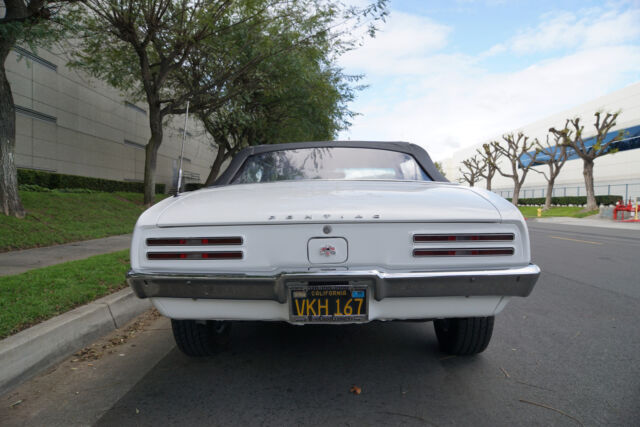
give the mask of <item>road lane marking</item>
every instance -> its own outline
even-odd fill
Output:
[[[591,241],[581,240],[575,239],[557,236],[550,236],[551,238],[565,240],[576,242],[583,243],[598,245],[602,245],[604,243]]]

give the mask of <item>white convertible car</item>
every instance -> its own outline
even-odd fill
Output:
[[[214,186],[168,198],[142,213],[134,229],[128,282],[139,298],[149,298],[161,313],[170,318],[177,346],[189,356],[208,356],[228,340],[230,321],[285,321],[294,324],[324,323],[339,324],[368,322],[374,320],[433,320],[440,348],[447,353],[460,355],[480,353],[487,347],[492,334],[494,318],[513,296],[528,297],[541,271],[531,261],[528,229],[518,209],[495,193],[449,183],[437,170],[425,150],[413,144],[396,142],[348,142],[298,143],[250,147],[240,152]]]

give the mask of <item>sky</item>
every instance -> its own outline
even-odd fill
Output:
[[[360,115],[353,119],[350,129],[341,133],[340,139],[363,140],[404,140],[423,146],[435,160],[446,159],[462,148],[471,146],[640,81],[640,1],[542,0],[390,0],[390,14],[374,38],[365,40],[363,46],[342,56],[338,61],[346,74],[364,74],[363,82],[368,86],[349,107]]]

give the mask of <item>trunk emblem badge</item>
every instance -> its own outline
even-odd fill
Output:
[[[320,249],[320,254],[325,256],[328,257],[332,255],[335,255],[336,253],[335,247],[330,245],[328,245],[321,248]]]

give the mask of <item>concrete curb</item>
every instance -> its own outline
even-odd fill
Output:
[[[640,223],[618,222],[612,220],[604,219],[579,218],[563,217],[555,217],[537,218],[533,218],[527,218],[527,223],[549,224],[562,225],[570,225],[584,227],[613,229],[630,230],[640,230]]]
[[[131,289],[127,288],[48,320],[0,341],[0,394],[6,393],[21,383],[52,366],[97,339],[122,326],[133,318],[152,307],[148,299],[138,299]]]

